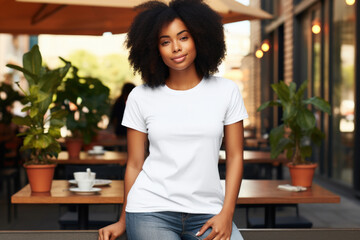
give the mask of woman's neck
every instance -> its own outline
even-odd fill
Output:
[[[186,90],[190,89],[194,87],[201,81],[202,77],[198,75],[195,69],[194,70],[184,71],[170,71],[169,77],[166,81],[166,85],[170,88],[174,90]]]

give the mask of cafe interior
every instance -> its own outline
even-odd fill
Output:
[[[248,34],[232,37],[231,30],[227,30],[227,59],[217,75],[231,79],[239,86],[249,117],[244,122],[244,173],[233,219],[245,239],[333,239],[337,238],[358,239],[360,233],[360,151],[356,146],[360,144],[359,119],[360,67],[360,2],[355,0],[207,0],[208,5],[221,15],[225,26],[246,21],[247,25],[232,25],[248,29]],[[0,239],[97,239],[97,229],[118,221],[124,200],[124,179],[127,157],[126,133],[120,133],[116,121],[120,116],[114,113],[115,106],[119,107],[121,89],[131,79],[133,86],[141,84],[140,76],[134,76],[126,59],[113,58],[124,63],[114,66],[113,71],[103,71],[104,76],[94,75],[81,75],[91,73],[94,55],[61,56],[61,36],[74,37],[99,36],[119,36],[127,31],[136,13],[133,7],[145,1],[101,0],[0,0],[0,151]],[[37,143],[50,146],[51,161],[55,164],[51,171],[49,183],[34,187],[30,177],[44,175],[37,172],[33,173],[23,164],[31,160]],[[68,71],[73,74],[64,76],[44,93],[36,83],[27,81],[22,72],[23,57],[45,71],[55,72]],[[297,151],[313,168],[311,173],[302,173],[299,175],[310,175],[310,182],[294,182],[292,168]],[[34,140],[28,130],[39,119],[49,119],[49,124],[39,121],[46,127],[46,137]],[[219,153],[219,176],[224,187],[226,174],[226,152],[223,144]],[[40,96],[37,101],[31,102],[31,97],[23,98],[27,89],[33,89],[28,93]],[[53,49],[64,61],[47,57]],[[50,99],[46,109],[42,110],[40,100]],[[58,46],[46,45],[40,40],[46,38]],[[37,53],[43,55],[43,62],[36,62]],[[304,136],[296,140],[298,128]],[[301,112],[294,118],[288,117],[296,111]],[[120,76],[117,72],[125,70],[129,72]],[[67,58],[71,58],[72,66],[68,65]]]

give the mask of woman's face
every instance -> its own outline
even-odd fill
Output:
[[[162,58],[165,64],[172,70],[181,71],[186,70],[190,68],[195,68],[194,63],[196,56],[196,50],[194,41],[190,33],[184,23],[180,19],[176,18],[171,22],[167,25],[163,26],[160,32],[159,37],[159,51]]]

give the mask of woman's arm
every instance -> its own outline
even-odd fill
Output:
[[[225,197],[223,207],[220,213],[214,217],[209,220],[201,229],[197,235],[201,235],[210,227],[212,228],[212,232],[203,240],[218,239],[222,239],[226,240],[230,239],[232,228],[232,221],[236,203],[241,183],[243,171],[243,122],[241,121],[236,123],[225,126],[225,132],[226,164],[226,176]]]
[[[222,211],[227,211],[233,215],[241,184],[243,173],[243,146],[244,136],[243,123],[241,120],[240,122],[226,126],[225,127],[225,136],[226,158],[226,177],[225,196],[224,203]]]
[[[114,240],[125,232],[126,222],[125,218],[126,216],[125,210],[127,201],[127,197],[128,193],[135,181],[142,168],[144,162],[145,150],[145,146],[147,142],[147,134],[139,131],[128,128],[127,132],[128,152],[128,157],[125,175],[124,198],[124,203],[122,209],[121,215],[119,221],[113,224],[99,230],[99,240]]]

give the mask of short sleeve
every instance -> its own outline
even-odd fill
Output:
[[[131,128],[144,133],[147,133],[147,130],[145,120],[142,113],[141,108],[138,103],[136,97],[134,89],[130,94],[127,99],[123,118],[122,125],[126,127]]]
[[[228,105],[225,117],[224,125],[229,125],[237,122],[242,120],[249,117],[248,116],[243,100],[243,99],[238,88],[236,84],[234,83],[232,90],[232,92],[230,96],[229,105]]]

